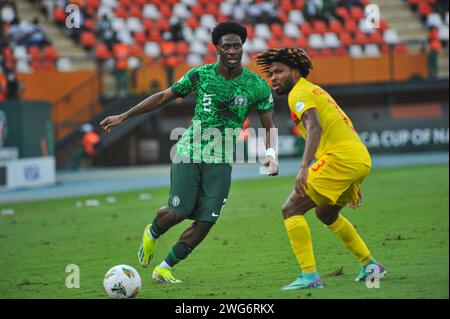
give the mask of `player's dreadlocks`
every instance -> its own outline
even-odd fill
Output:
[[[211,37],[212,37],[212,43],[217,46],[221,40],[222,36],[229,34],[235,34],[239,36],[241,38],[242,44],[245,43],[247,36],[247,29],[242,25],[238,23],[233,21],[228,21],[230,22],[226,22],[220,23],[213,29]]]
[[[270,64],[274,62],[279,62],[287,65],[292,68],[299,70],[302,77],[307,77],[310,71],[313,67],[312,61],[303,49],[297,48],[285,48],[277,49],[273,48],[261,53],[256,56],[256,62],[260,68],[264,73],[269,73]]]

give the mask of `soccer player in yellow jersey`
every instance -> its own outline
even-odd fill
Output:
[[[294,189],[282,207],[284,222],[293,251],[300,265],[302,272],[296,280],[282,289],[293,290],[307,288],[319,288],[324,287],[316,268],[310,230],[304,215],[314,207],[318,219],[326,225],[358,259],[361,265],[356,281],[363,281],[370,277],[382,278],[387,271],[372,256],[368,248],[354,227],[340,212],[346,204],[353,208],[358,207],[362,200],[361,183],[368,175],[371,169],[371,160],[369,152],[358,136],[349,118],[330,95],[324,90],[306,79],[312,67],[312,62],[303,49],[291,48],[271,49],[258,55],[256,61],[262,71],[268,74],[272,83],[272,87],[278,95],[288,94],[288,102],[292,117],[299,128],[302,136],[305,140],[305,148],[300,169],[296,178]],[[316,162],[312,164],[314,157]]]

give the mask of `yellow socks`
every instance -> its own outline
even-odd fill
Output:
[[[298,262],[299,263],[303,273],[315,272],[316,270],[315,260],[313,252],[311,234],[306,220],[303,215],[295,215],[284,220],[284,222],[292,248]]]
[[[368,264],[372,257],[370,253],[368,248],[357,232],[353,225],[344,217],[342,215],[338,215],[338,217],[334,223],[327,226],[334,233],[338,236],[343,243],[358,259],[360,263],[364,264]]]

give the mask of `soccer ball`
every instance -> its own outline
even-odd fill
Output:
[[[141,279],[139,273],[132,267],[128,265],[118,265],[111,268],[106,274],[104,278],[103,283],[106,293],[110,298],[116,299],[120,299],[133,298],[137,296],[141,288]]]

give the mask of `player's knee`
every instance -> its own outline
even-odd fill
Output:
[[[288,204],[286,204],[282,206],[281,211],[284,219],[286,219],[293,216],[296,213],[292,211],[292,206]]]
[[[336,220],[338,216],[338,213],[325,213],[321,212],[318,210],[316,210],[316,216],[323,224],[328,225],[329,225],[333,224]]]

